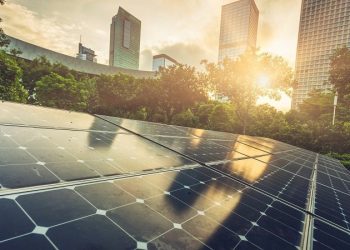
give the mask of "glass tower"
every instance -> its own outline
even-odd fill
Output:
[[[141,21],[129,13],[125,10],[119,6],[118,14],[113,17],[111,26],[110,39],[109,65],[122,68],[138,70],[139,68],[140,45],[141,25]]]
[[[303,0],[300,21],[298,43],[296,65],[296,74],[297,86],[293,94],[292,108],[295,109],[308,97],[308,93],[313,90],[327,90],[332,88],[328,80],[330,67],[330,57],[337,48],[341,48],[346,46],[350,46],[350,0]]]
[[[230,59],[234,59],[243,53],[249,48],[255,48],[256,46],[259,12],[254,0],[239,0],[222,6],[219,49],[219,62],[224,60],[226,57]]]

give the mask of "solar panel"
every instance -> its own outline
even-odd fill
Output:
[[[123,131],[123,130],[103,120],[87,114],[43,107],[37,106],[25,105],[14,103],[0,101],[0,124],[5,125],[12,125],[33,126],[57,128],[85,130],[110,131],[113,132]]]
[[[300,244],[302,224],[304,214],[248,187],[203,167],[199,167],[170,172],[160,173],[130,178],[123,178],[112,181],[106,181],[90,184],[82,184],[65,188],[5,196],[0,200],[3,204],[0,209],[6,209],[0,214],[1,220],[15,216],[20,223],[21,231],[6,228],[7,234],[0,239],[0,247],[14,246],[32,241],[34,236],[42,235],[43,244],[50,244],[61,249],[69,249],[74,248],[85,249],[91,247],[93,243],[97,248],[106,248],[146,246],[150,248],[181,246],[187,242],[191,242],[191,246],[206,247],[215,249],[249,245],[262,248],[269,246],[281,246],[292,248]],[[136,188],[133,183],[142,183]],[[145,186],[147,191],[138,189]],[[183,237],[173,238],[174,234]]]
[[[350,245],[350,189],[350,174],[337,160],[267,138],[245,136],[109,117],[100,117],[90,115],[4,102],[0,104],[0,217],[0,249],[217,249],[348,249]]]
[[[43,184],[48,184],[60,182],[105,176],[164,168],[176,167],[195,163],[174,153],[135,135],[122,133],[109,133],[94,131],[76,131],[52,129],[6,126],[0,126],[0,137],[5,139],[0,146],[0,185],[4,188],[15,188]]]
[[[100,118],[110,122],[121,127],[123,127],[135,133],[145,135],[156,135],[175,136],[190,137],[191,135],[190,133],[177,128],[174,126],[167,125],[163,124],[147,122],[120,118],[107,116],[97,115],[97,117],[101,117]]]

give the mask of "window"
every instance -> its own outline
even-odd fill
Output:
[[[130,49],[128,48],[130,48],[131,38],[131,22],[128,20],[124,20],[123,29],[123,47]]]

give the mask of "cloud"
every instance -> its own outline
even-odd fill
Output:
[[[147,70],[152,70],[152,66],[153,54],[152,50],[148,49],[144,49],[146,50],[141,51],[140,60],[140,69]]]
[[[291,66],[294,64],[295,60],[300,14],[301,0],[256,0],[260,13],[258,35],[258,46],[264,51],[280,55],[287,59]]]
[[[82,35],[84,45],[93,49],[98,53],[98,61],[105,64],[108,59],[109,38],[111,18],[115,15],[118,9],[118,5],[122,6],[142,21],[140,69],[151,69],[152,54],[167,52],[179,61],[191,65],[198,66],[201,59],[207,59],[215,62],[217,59],[221,8],[222,4],[232,2],[234,0],[223,0],[219,1],[207,0],[150,0],[146,1],[140,0],[105,0],[101,1],[87,0],[63,0],[59,1],[51,0],[12,0],[0,8],[0,16],[4,17],[3,27],[8,34],[18,38],[56,51],[75,56],[79,35]],[[260,18],[258,36],[258,46],[261,50],[285,56],[292,65],[295,59],[299,17],[301,0],[256,0],[260,13]]]
[[[8,3],[0,8],[0,14],[3,18],[4,22],[2,23],[5,33],[15,37],[35,44],[50,49],[63,53],[72,55],[76,52],[74,40],[69,34],[73,31],[77,30],[78,26],[74,24],[70,25],[61,25],[59,21],[55,18],[49,19],[40,19],[36,13],[20,5],[11,3]]]

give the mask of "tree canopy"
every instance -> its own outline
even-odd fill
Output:
[[[331,66],[329,79],[331,84],[334,85],[335,88],[338,93],[340,100],[340,101],[344,101],[345,97],[350,99],[350,49],[348,48],[343,48],[338,50],[337,50],[331,58],[331,61],[330,66]]]
[[[281,57],[275,57],[265,53],[260,54],[256,50],[248,51],[233,61],[227,59],[218,64],[211,63],[206,65],[208,81],[215,92],[229,99],[232,104],[236,107],[235,112],[240,121],[243,133],[245,134],[247,125],[249,121],[252,108],[256,105],[258,97],[267,95],[278,99],[277,90],[288,90],[293,85],[293,76],[291,68],[288,65]]]
[[[250,52],[233,61],[227,60],[219,64],[206,64],[206,72],[197,72],[193,67],[179,65],[161,70],[156,78],[139,79],[123,74],[94,76],[73,71],[58,63],[51,63],[45,58],[39,58],[29,62],[1,51],[0,56],[0,99],[21,102],[27,102],[57,108],[116,116],[207,129],[223,131],[239,134],[243,131],[248,134],[272,138],[321,153],[344,154],[350,152],[350,111],[345,94],[340,101],[337,109],[336,124],[332,126],[332,119],[334,93],[312,92],[301,106],[299,111],[293,110],[285,114],[268,105],[256,105],[256,99],[262,95],[277,97],[276,91],[288,91],[293,82],[291,70],[283,59],[269,55]],[[347,70],[338,70],[345,66],[339,63],[333,69],[339,74],[336,78],[340,86],[338,92],[343,87],[346,94],[347,89],[343,74],[347,74]],[[224,98],[214,100],[209,98],[214,93]],[[28,91],[31,96],[28,100]]]

